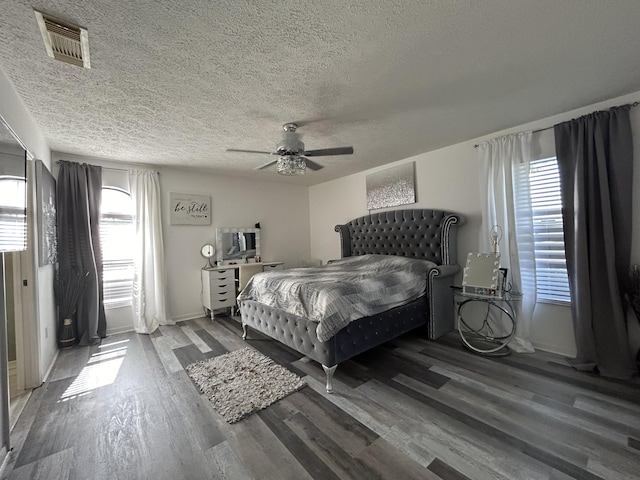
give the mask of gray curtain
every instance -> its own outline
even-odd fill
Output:
[[[76,271],[86,276],[85,286],[77,308],[74,325],[76,338],[81,346],[99,343],[101,338],[106,337],[106,323],[103,299],[102,281],[103,265],[99,231],[99,226],[102,184],[102,167],[65,161],[59,161],[60,168],[57,183],[57,213],[59,277],[63,278]]]
[[[556,150],[561,182],[566,255],[572,301],[572,312],[577,348],[577,357],[573,363],[576,368],[590,370],[596,367],[601,375],[624,379],[630,378],[636,371],[630,351],[626,326],[624,296],[628,284],[631,246],[633,154],[628,105],[592,114],[554,126]]]

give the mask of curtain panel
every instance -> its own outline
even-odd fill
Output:
[[[168,315],[166,305],[166,280],[161,215],[161,200],[158,173],[153,171],[144,171],[130,170],[129,175],[130,191],[135,207],[134,279],[133,294],[133,306],[134,328],[137,333],[152,334],[160,325],[173,324]]]
[[[106,320],[103,301],[102,278],[103,269],[102,254],[99,231],[100,210],[102,191],[102,169],[98,166],[65,161],[60,161],[57,185],[57,219],[58,277],[63,283],[75,274],[79,274],[85,279],[81,295],[77,304],[74,326],[75,337],[80,345],[91,345],[99,343],[101,338],[106,337]]]
[[[578,355],[573,363],[576,368],[590,370],[597,367],[601,375],[623,379],[629,379],[636,371],[630,351],[625,318],[624,294],[628,284],[631,247],[633,155],[632,136],[629,115],[630,106],[626,105],[588,115],[556,125],[554,129],[561,183],[566,255],[572,301],[572,313]]]
[[[494,225],[499,225],[503,231],[503,239],[499,246],[501,267],[508,268],[513,291],[523,293],[522,302],[515,302],[517,328],[515,338],[509,345],[515,352],[526,353],[534,351],[529,338],[531,320],[536,300],[535,256],[533,238],[533,228],[528,176],[531,154],[532,132],[524,132],[495,139],[479,145],[478,152],[482,166],[481,187],[482,197],[482,223],[480,231],[479,246],[481,251],[486,252],[492,251],[489,234]]]

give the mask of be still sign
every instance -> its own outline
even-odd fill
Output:
[[[211,197],[204,195],[183,194],[177,193],[170,193],[170,225],[211,225]]]

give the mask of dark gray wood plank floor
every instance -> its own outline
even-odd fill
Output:
[[[463,349],[454,333],[432,343],[419,330],[357,357],[337,368],[334,395],[324,392],[324,373],[319,365],[253,331],[243,342],[237,318],[198,319],[160,328],[154,335],[120,334],[105,339],[102,345],[61,351],[49,381],[34,391],[12,434],[12,449],[2,479],[378,479],[640,479],[640,381],[617,382],[570,369],[560,357],[543,353],[493,359],[475,355]],[[244,347],[248,344],[305,378],[309,386],[234,425],[226,424],[183,371],[187,364]]]

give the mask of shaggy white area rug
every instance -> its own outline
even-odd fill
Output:
[[[193,363],[186,367],[187,373],[207,396],[213,404],[215,409],[219,412],[228,423],[234,423],[259,410],[263,409],[305,386],[304,380],[257,351],[250,347],[246,347],[206,360]]]

